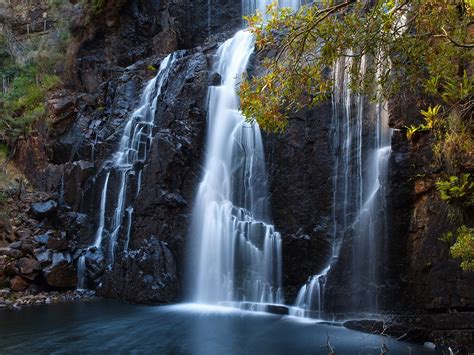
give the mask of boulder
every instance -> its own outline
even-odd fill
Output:
[[[30,213],[32,217],[40,221],[46,218],[49,218],[55,215],[58,206],[56,201],[52,200],[48,200],[50,201],[34,203],[32,204],[30,209]]]
[[[42,234],[34,237],[33,240],[37,243],[42,245],[46,245],[47,244],[50,237],[49,234],[45,233],[47,234]]]
[[[54,250],[63,251],[68,249],[68,242],[66,239],[62,238],[49,238],[47,244],[47,248],[50,249]]]
[[[21,257],[22,255],[23,257],[23,252],[19,250],[13,249],[7,247],[5,248],[0,248],[0,256],[5,256],[16,259]]]
[[[13,291],[20,292],[25,290],[28,288],[29,284],[26,280],[19,276],[14,276],[10,281],[10,287]]]
[[[21,273],[25,275],[35,273],[33,272],[37,272],[42,269],[41,268],[41,264],[36,260],[29,258],[21,258],[18,263],[18,267]]]
[[[43,270],[45,275],[47,284],[50,286],[60,288],[75,288],[77,284],[77,273],[75,268],[72,262],[72,259],[69,253],[62,252],[58,252],[52,254],[52,264]]]

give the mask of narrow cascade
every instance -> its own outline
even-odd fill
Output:
[[[192,280],[193,300],[202,303],[225,303],[234,305],[239,302],[254,303],[284,303],[281,288],[281,272],[282,264],[280,235],[270,223],[269,204],[267,188],[267,176],[261,134],[258,124],[248,124],[239,110],[239,99],[237,93],[240,80],[254,51],[254,36],[246,31],[240,31],[217,50],[215,71],[223,78],[220,86],[209,88],[209,103],[207,151],[204,175],[198,190],[194,208],[191,234],[196,245],[193,249]],[[253,13],[256,9],[264,10],[268,1],[243,1],[244,14]]]
[[[275,2],[275,0],[243,0],[242,5],[243,15],[250,15],[258,12],[265,15],[267,7]],[[297,10],[308,1],[304,0],[278,0],[277,3],[280,8],[290,8],[294,10]]]
[[[380,276],[377,271],[381,266],[380,259],[387,234],[387,223],[385,190],[388,174],[388,160],[390,155],[392,130],[388,127],[388,116],[383,104],[371,104],[362,96],[351,92],[349,85],[351,79],[348,68],[351,64],[351,58],[341,58],[333,70],[334,79],[332,127],[332,148],[334,153],[332,219],[332,254],[327,267],[318,275],[310,277],[307,284],[301,288],[292,314],[321,317],[324,303],[325,286],[330,274],[331,267],[338,261],[343,241],[350,239],[352,250],[351,277],[350,285],[346,285],[351,311],[377,312],[377,290]],[[361,61],[359,70],[361,75],[365,73],[367,60],[364,56]]]
[[[136,184],[134,192],[137,196],[140,190],[142,168],[137,167],[137,163],[145,163],[152,140],[155,115],[158,101],[163,85],[166,81],[175,61],[176,54],[170,54],[162,62],[155,78],[149,81],[142,95],[139,107],[131,115],[126,125],[117,150],[113,155],[111,159],[105,162],[101,172],[105,173],[104,185],[101,192],[98,227],[93,246],[96,249],[102,248],[106,253],[106,261],[109,266],[113,264],[119,237],[123,226],[126,221],[125,250],[128,249],[133,213],[132,202],[128,201],[131,182],[130,177],[134,175]],[[86,287],[87,266],[86,255],[82,255],[78,262],[78,289]],[[107,215],[107,211],[114,211],[111,219]]]

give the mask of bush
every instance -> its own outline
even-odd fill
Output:
[[[442,200],[452,205],[456,205],[462,207],[474,206],[474,180],[470,174],[464,174],[459,177],[457,176],[450,176],[448,180],[440,181],[437,182],[436,185],[439,192]]]
[[[457,239],[454,245],[450,249],[452,257],[459,258],[461,261],[461,268],[466,271],[474,271],[474,228],[469,228],[466,226],[461,226],[457,231]]]

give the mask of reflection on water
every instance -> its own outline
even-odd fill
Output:
[[[89,303],[78,303],[39,307],[17,311],[0,311],[0,354],[51,353],[57,354],[70,353],[118,353],[192,354],[329,354],[325,346],[328,337],[337,354],[379,354],[383,340],[392,354],[410,354],[409,346],[412,354],[433,354],[433,352],[416,345],[396,341],[389,338],[355,332],[342,327],[316,323],[308,320],[301,321],[297,318],[241,311],[230,308],[187,304],[163,307],[153,307],[123,304],[110,301],[98,301]]]

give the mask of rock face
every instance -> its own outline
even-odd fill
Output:
[[[290,119],[288,128],[284,135],[268,135],[264,137],[270,183],[270,190],[273,218],[277,230],[282,234],[283,272],[286,301],[292,304],[300,287],[305,284],[310,276],[318,274],[326,267],[331,255],[330,241],[331,237],[332,169],[332,156],[330,144],[330,133],[331,105],[325,104],[315,109],[301,112]]]
[[[154,236],[142,241],[142,245],[138,248],[127,252],[114,264],[111,270],[107,270],[104,276],[104,281],[103,286],[98,292],[107,297],[122,299],[126,301],[150,304],[163,304],[175,302],[178,297],[179,283],[177,276],[177,269],[175,260],[171,252],[168,248],[165,242],[160,242]]]
[[[129,251],[118,255],[118,265],[131,263],[138,267],[132,253],[140,253],[143,241],[154,235],[161,242],[166,242],[168,246],[159,243],[163,255],[160,260],[166,260],[165,264],[156,264],[166,266],[165,271],[157,268],[157,272],[167,274],[166,280],[174,280],[174,288],[179,290],[184,262],[184,242],[188,230],[190,209],[200,173],[201,150],[206,114],[204,110],[207,94],[208,74],[208,64],[206,56],[202,52],[192,53],[183,52],[183,56],[177,61],[160,98],[156,114],[156,130],[149,155],[149,160],[145,163],[142,180],[142,188],[136,199],[134,209],[136,218],[133,219]],[[114,271],[105,274],[102,294],[107,295],[128,294],[127,283],[123,278],[132,276]],[[153,296],[150,292],[147,297],[151,303],[153,299],[170,299],[169,294],[177,295],[176,290],[163,297],[157,295]],[[169,292],[165,289],[154,288],[159,292]],[[138,296],[141,302],[145,300],[144,296]],[[124,240],[119,243],[123,251]],[[126,299],[131,300],[130,294]]]

